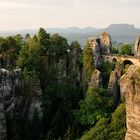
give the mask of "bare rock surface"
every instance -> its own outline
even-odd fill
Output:
[[[101,52],[100,48],[101,50],[100,45],[98,41],[99,40],[101,40],[96,38],[97,37],[90,37],[89,39],[88,37],[88,42],[90,46],[90,47],[93,51],[94,57],[93,55],[94,59],[94,64],[97,69],[97,67],[99,62],[100,50]]]
[[[140,34],[137,38],[135,43],[134,54],[140,56]]]
[[[1,68],[0,71],[0,140],[6,140],[7,138],[7,119],[10,119],[15,111],[20,110],[24,116],[26,111],[28,111],[28,115],[29,119],[32,119],[35,112],[36,110],[39,115],[40,118],[40,120],[43,115],[41,106],[42,104],[41,100],[42,92],[41,88],[40,83],[39,81],[36,81],[36,83],[34,86],[34,96],[31,97],[31,100],[24,100],[23,95],[19,93],[16,90],[17,87],[25,86],[22,84],[24,84],[22,76],[22,72],[21,69],[16,69],[12,71],[7,70],[3,68]],[[21,108],[22,103],[24,106]]]
[[[113,87],[115,83],[116,77],[116,72],[114,71],[112,71],[110,75],[109,83],[108,84],[108,88],[109,92],[113,93]]]
[[[100,56],[105,54],[109,54],[111,51],[112,46],[111,39],[110,35],[106,32],[102,32],[104,33],[101,33],[100,38],[97,38],[93,36],[88,38],[88,42],[89,46],[93,51],[94,63],[95,66],[97,69],[100,64]]]
[[[95,87],[100,87],[102,83],[102,81],[101,74],[99,70],[95,69],[92,73],[91,81],[90,81],[89,85]]]
[[[111,40],[111,36],[106,32],[102,32],[104,33],[101,33],[100,38],[101,52],[103,54],[110,53],[112,46]]]
[[[121,77],[120,83],[121,95],[122,93],[125,97],[126,111],[126,116],[127,130],[125,138],[125,140],[140,140],[140,68],[136,66],[132,65],[128,68],[128,69],[126,73]]]

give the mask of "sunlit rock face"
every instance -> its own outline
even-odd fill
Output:
[[[94,65],[97,69],[99,62],[100,52],[101,50],[99,42],[101,42],[98,40],[101,40],[95,37],[90,37],[89,39],[88,37],[88,42],[90,46],[90,47],[93,51],[93,56],[94,54],[93,58],[94,56]]]
[[[140,34],[137,38],[135,43],[134,54],[140,56]]]
[[[123,94],[125,96],[126,112],[127,131],[126,133],[125,140],[140,140],[140,68],[136,66],[132,65],[128,68],[128,69],[126,73],[121,77],[120,84],[121,94]]]
[[[101,53],[102,54],[106,54],[111,52],[112,45],[111,41],[111,37],[107,32],[103,32],[102,34],[101,32],[100,39]]]
[[[112,71],[110,75],[110,77],[108,85],[108,89],[110,93],[113,93],[113,89],[116,79],[116,75],[117,75],[115,71]]]
[[[100,54],[100,46],[98,45],[100,45],[98,41],[96,40],[99,40],[95,37],[89,37],[88,40],[88,42],[94,53],[95,55],[95,53],[98,54],[96,53]]]
[[[88,42],[89,46],[93,51],[94,62],[95,68],[98,68],[100,66],[101,62],[100,63],[101,59],[100,61],[101,55],[102,55],[110,53],[111,51],[112,46],[111,39],[110,35],[106,32],[105,32],[101,33],[101,34],[99,38],[94,37],[90,37],[88,38]]]
[[[99,70],[95,69],[92,73],[91,80],[89,84],[89,86],[97,87],[97,88],[101,86],[102,84],[101,72]]]

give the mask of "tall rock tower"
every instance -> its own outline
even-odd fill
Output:
[[[135,44],[134,53],[135,55],[140,56],[140,35],[139,35],[136,40]]]
[[[139,75],[140,68],[136,66],[132,65],[128,68],[128,69],[126,73],[122,76],[120,80],[120,84],[121,94],[124,95],[125,99],[126,113],[126,120],[127,130],[125,138],[125,140],[140,140],[140,87],[140,73]]]
[[[107,54],[111,52],[112,45],[111,41],[111,37],[107,32],[103,32],[102,34],[101,32],[100,39],[101,53],[102,54]]]
[[[93,51],[94,57],[93,55],[94,59],[94,64],[96,68],[97,68],[99,60],[100,52],[100,45],[98,41],[99,40],[101,40],[95,37],[90,37],[88,38],[88,42],[90,46],[90,47]]]

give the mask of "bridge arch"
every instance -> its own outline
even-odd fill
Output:
[[[120,63],[121,65],[132,64],[137,65],[135,66],[140,66],[140,56],[136,56],[122,55],[113,55],[109,54],[111,55],[102,55],[101,57],[103,61],[115,62],[115,61]],[[133,63],[130,63],[131,62]]]
[[[117,61],[116,57],[115,59],[114,57],[112,60],[113,63],[116,63]]]
[[[134,63],[130,60],[124,60],[121,65],[122,73],[121,71],[122,75],[126,72],[126,71],[130,65],[134,65]]]
[[[126,66],[127,65],[134,65],[134,63],[130,60],[124,60],[122,63],[122,68],[123,70]]]

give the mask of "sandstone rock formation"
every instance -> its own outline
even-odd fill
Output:
[[[99,68],[98,67],[100,64],[100,56],[106,54],[110,53],[111,51],[112,46],[111,39],[110,35],[106,32],[103,32],[100,36],[100,38],[93,37],[89,37],[88,39],[88,43],[90,47],[91,48],[92,48],[94,56],[94,62],[95,68]]]
[[[126,113],[127,131],[125,138],[125,140],[140,140],[140,68],[136,66],[132,65],[128,68],[128,69],[126,73],[121,77],[120,83],[121,95],[122,93],[125,97]]]
[[[97,87],[97,88],[101,86],[102,85],[102,81],[101,74],[99,70],[95,69],[92,74],[90,84],[89,82],[89,86]]]
[[[2,68],[1,70],[0,68],[0,140],[5,140],[7,139],[7,135],[6,120],[6,111],[9,107],[9,105],[5,111],[5,106],[7,106],[7,104],[5,100],[5,98],[9,97],[11,93],[11,83],[9,78],[10,76],[10,72],[7,70]]]
[[[140,34],[137,38],[135,43],[134,54],[140,56]]]
[[[110,77],[108,85],[108,89],[110,93],[113,93],[113,87],[117,79],[117,73],[114,71],[112,71],[110,75]]]
[[[95,37],[90,37],[89,39],[88,37],[88,42],[93,51],[94,57],[94,64],[97,69],[99,61],[100,53],[100,46],[97,40],[99,40]]]
[[[108,82],[108,86],[109,94],[110,92],[113,96],[113,97],[114,108],[115,110],[118,105],[120,98],[120,93],[119,78],[118,73],[116,71],[112,71],[110,75],[109,84]]]
[[[100,39],[101,53],[101,54],[105,54],[110,53],[112,46],[111,39],[110,35],[106,32],[103,32],[102,34],[101,32]]]
[[[23,83],[22,73],[21,69],[16,69],[13,71],[9,71],[5,69],[1,68],[3,69],[0,69],[0,140],[6,140],[7,138],[7,130],[6,125],[7,119],[11,119],[14,112],[16,112],[18,109],[24,116],[26,111],[26,114],[28,109],[28,115],[29,119],[32,119],[34,112],[37,111],[39,115],[40,119],[41,118],[43,114],[42,115],[41,103],[42,105],[41,99],[42,93],[40,84],[38,81],[34,87],[34,95],[31,99],[31,101],[28,100],[24,100],[23,95],[19,93],[16,93],[19,91],[16,91],[17,87],[24,86]],[[23,108],[21,108],[21,105],[24,104]]]

